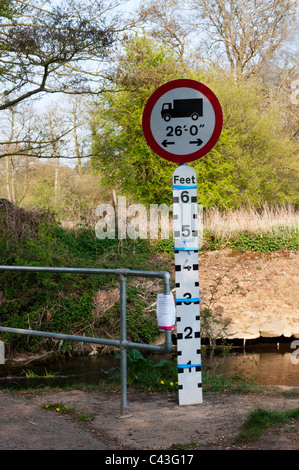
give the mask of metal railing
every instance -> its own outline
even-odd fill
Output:
[[[127,341],[126,332],[126,289],[127,277],[144,277],[159,278],[163,279],[164,289],[164,294],[170,294],[170,274],[165,271],[144,271],[125,269],[106,269],[84,268],[37,267],[27,266],[0,266],[0,271],[36,272],[101,275],[114,275],[119,276],[120,286],[120,340],[116,340],[64,334],[6,327],[0,326],[0,332],[5,332],[33,336],[52,338],[62,340],[66,340],[112,346],[120,348],[121,376],[121,401],[120,414],[119,418],[124,418],[132,416],[128,411],[127,402],[127,350],[133,348],[164,353],[169,353],[172,349],[171,331],[165,331],[165,342],[161,345],[155,345],[131,342]]]

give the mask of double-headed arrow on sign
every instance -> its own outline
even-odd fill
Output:
[[[168,141],[165,139],[162,143],[163,147],[167,148],[170,145],[175,145],[175,142]],[[203,141],[199,138],[197,140],[193,141],[189,141],[189,144],[194,144],[198,146],[202,145]]]

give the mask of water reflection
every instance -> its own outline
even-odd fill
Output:
[[[10,386],[22,389],[47,386],[62,386],[81,383],[90,384],[97,384],[101,378],[107,376],[108,370],[119,365],[119,360],[112,354],[106,356],[92,357],[63,358],[58,360],[45,362],[39,364],[34,361],[26,364],[21,364],[10,362],[0,365],[0,389]],[[211,358],[206,349],[202,358],[203,368],[210,368],[221,373],[230,374],[241,372],[254,379],[256,383],[261,384],[299,386],[299,364],[292,363],[291,356],[293,351],[288,343],[277,349],[276,345],[257,345],[244,349],[234,349],[224,357],[219,351]],[[26,376],[26,372],[31,373],[30,377]],[[157,362],[162,358],[158,355]],[[171,355],[166,358],[170,359]]]
[[[8,387],[24,389],[31,388],[49,386],[64,386],[83,383],[89,385],[97,384],[99,380],[107,375],[107,370],[111,368],[119,365],[119,360],[112,355],[107,356],[95,357],[66,357],[39,363],[34,361],[29,363],[19,364],[8,360],[4,365],[0,365],[0,389]]]
[[[299,365],[292,362],[292,350],[289,345],[285,345],[280,349],[273,349],[277,346],[269,345],[263,345],[249,348],[244,351],[233,352],[222,358],[218,353],[213,359],[206,359],[210,367],[216,368],[220,373],[231,374],[237,371],[241,371],[248,377],[254,378],[255,382],[261,384],[295,386],[299,386]]]

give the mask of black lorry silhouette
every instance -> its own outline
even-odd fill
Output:
[[[173,100],[173,104],[171,103],[163,103],[162,108],[161,114],[162,118],[166,121],[170,121],[171,118],[190,117],[194,120],[197,120],[198,118],[203,116],[203,98],[198,98],[196,99],[181,99]]]

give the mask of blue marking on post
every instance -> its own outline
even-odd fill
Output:
[[[198,248],[185,247],[177,248],[175,246],[174,251],[193,251],[198,252]]]
[[[171,188],[176,189],[195,189],[197,188],[196,184],[195,186],[191,186],[177,185],[173,185],[173,187]]]
[[[180,299],[176,299],[176,303],[181,302],[200,302],[200,298],[178,298]]]
[[[201,364],[178,364],[177,367],[179,369],[185,369],[193,367],[201,367]]]
[[[186,241],[184,240],[185,247],[187,248]],[[188,250],[187,250],[189,255],[190,255],[190,251]]]

